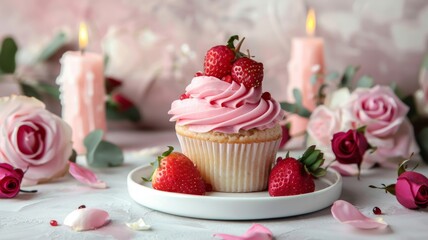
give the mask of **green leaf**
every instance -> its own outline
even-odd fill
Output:
[[[23,82],[19,82],[19,84],[23,93],[25,96],[37,98],[37,99],[42,100],[42,98],[38,91],[37,90],[34,86]]]
[[[59,100],[60,95],[59,88],[56,86],[46,83],[40,82],[36,82],[33,84],[20,81],[19,83],[21,87],[21,89],[25,96],[34,97],[40,100],[43,100],[42,95],[43,94],[45,93],[50,95],[54,97]]]
[[[356,129],[357,132],[364,134],[366,130],[367,126],[365,125],[362,126]]]
[[[54,97],[58,100],[59,100],[60,96],[60,92],[58,86],[49,84],[47,83],[41,82],[37,82],[36,87],[36,88],[39,92],[48,94]]]
[[[69,161],[75,163],[76,163],[77,153],[74,149],[72,149],[72,153],[69,158]]]
[[[309,157],[310,154],[311,156],[311,153],[315,150],[316,146],[317,145],[312,145],[306,149],[301,158],[303,159]]]
[[[396,95],[397,97],[401,99],[401,100],[405,98],[405,96],[399,88],[397,84],[394,82],[393,81],[390,85],[390,87]]]
[[[368,76],[365,75],[363,76],[359,79],[357,83],[357,87],[366,88],[370,88],[374,86],[374,82],[373,78],[372,78]]]
[[[102,130],[97,129],[93,131],[86,136],[84,140],[84,144],[87,151],[86,155],[89,166],[94,167],[109,167],[118,166],[123,164],[124,158],[122,150],[118,147],[112,143],[102,140],[103,134]]]
[[[310,83],[313,85],[315,85],[317,82],[319,75],[317,74],[312,74],[310,78]]]
[[[391,184],[387,186],[385,184],[381,184],[382,186],[383,187],[378,187],[373,185],[369,185],[370,188],[378,189],[382,189],[385,190],[385,193],[389,193],[393,195],[395,195],[395,184]]]
[[[126,119],[127,119],[133,122],[138,122],[142,119],[141,118],[140,114],[138,110],[134,105],[134,107],[130,107],[130,108],[123,112],[122,113]]]
[[[293,96],[295,100],[295,103],[299,105],[302,105],[302,95],[299,89],[295,88],[293,90]]]
[[[311,112],[302,106],[301,105],[285,102],[281,102],[280,104],[282,109],[290,113],[293,113],[305,118],[309,118],[311,114]]]
[[[415,100],[413,95],[409,95],[401,99],[403,102],[404,103],[409,107],[409,112],[408,110],[407,116],[412,120],[413,118],[418,116],[417,108]]]
[[[3,40],[2,45],[0,51],[0,69],[2,73],[14,73],[16,66],[16,62],[15,57],[18,50],[18,48],[13,38],[9,37],[7,37]]]
[[[106,113],[107,119],[112,120],[129,120],[133,122],[138,122],[141,120],[141,116],[137,108],[134,106],[122,112],[119,111],[118,108],[117,104],[112,101],[106,101]]]
[[[322,164],[323,166],[324,161],[323,157],[320,161],[317,161],[313,164],[309,166],[309,170],[312,172],[316,171],[316,169],[318,169]],[[324,154],[322,153],[321,153],[322,155]]]
[[[325,176],[327,172],[327,170],[323,168],[319,168],[314,171],[312,173],[313,176],[318,178],[319,177]]]
[[[401,162],[397,171],[397,176],[399,176],[403,173],[406,172],[407,166],[407,164],[410,159],[408,159],[404,160],[403,162]]]
[[[343,75],[342,76],[340,83],[340,87],[347,87],[351,84],[350,83],[354,77],[356,73],[359,70],[359,66],[347,66]]]
[[[419,133],[415,133],[417,134],[416,139],[418,144],[420,148],[420,153],[422,157],[425,162],[428,162],[428,127],[424,127]]]
[[[52,40],[41,52],[37,59],[38,62],[44,61],[48,59],[56,53],[60,48],[66,44],[68,39],[67,38],[66,34],[62,32],[61,32],[57,34]]]
[[[319,153],[320,155],[320,150],[314,150],[308,157],[304,158],[302,158],[303,161],[305,165],[309,166],[315,163],[318,158]]]
[[[318,105],[322,105],[324,103],[326,95],[324,92],[325,88],[327,88],[327,84],[322,84],[319,88],[317,94],[317,99],[316,104]]]
[[[325,78],[326,81],[331,81],[335,80],[339,78],[339,73],[335,72],[330,72],[332,73],[327,74]]]

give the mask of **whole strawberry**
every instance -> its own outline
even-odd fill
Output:
[[[173,152],[173,147],[169,146],[169,150],[165,152],[160,156],[158,156],[158,160],[153,163],[155,170],[150,179],[142,178],[147,181],[152,181],[152,188],[163,191],[199,195],[204,195],[206,191],[206,186],[198,170],[192,161],[188,157],[181,153],[177,152]]]
[[[316,150],[314,146],[310,146],[305,152],[301,158],[297,159],[289,157],[287,153],[286,159],[278,158],[277,163],[272,170],[269,177],[268,189],[270,196],[285,196],[296,195],[313,192],[315,191],[315,185],[313,177],[320,177],[326,174],[326,170],[320,167],[324,161],[323,154],[320,150]]]
[[[263,64],[255,61],[247,57],[242,57],[235,61],[233,64],[231,72],[232,79],[236,82],[242,84],[248,88],[261,86],[263,79],[264,73]]]
[[[213,76],[220,79],[230,74],[232,68],[232,64],[235,58],[235,52],[227,46],[223,45],[219,45],[211,48],[207,52],[205,56],[204,65],[204,75],[209,76]]]

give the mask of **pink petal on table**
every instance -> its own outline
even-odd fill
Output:
[[[64,220],[64,225],[71,227],[74,231],[83,231],[96,229],[101,227],[109,223],[109,214],[105,211],[100,209],[90,208],[81,208],[75,210],[68,214]]]
[[[107,188],[107,184],[104,181],[98,180],[97,176],[90,170],[83,167],[73,162],[70,162],[69,173],[77,180],[82,183],[94,188]]]
[[[273,236],[271,231],[267,228],[262,225],[258,224],[253,224],[247,231],[244,235],[240,236],[236,236],[227,234],[217,233],[219,234],[214,234],[214,237],[218,237],[223,239],[224,240],[269,240],[273,239]]]
[[[354,206],[348,202],[341,200],[336,200],[331,208],[331,212],[334,218],[339,221],[350,225],[357,228],[364,229],[372,229],[376,228],[385,227],[388,225],[382,218],[373,219],[368,217],[364,215]]]

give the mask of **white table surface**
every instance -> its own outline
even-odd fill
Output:
[[[93,189],[80,184],[69,175],[54,182],[40,185],[27,189],[36,189],[40,192],[33,194],[19,194],[15,199],[0,199],[0,239],[215,239],[213,233],[225,233],[239,235],[243,234],[253,223],[259,223],[267,227],[273,232],[275,239],[428,239],[427,225],[428,219],[428,210],[409,210],[401,206],[392,195],[386,194],[382,191],[369,188],[370,184],[376,185],[392,183],[396,177],[396,171],[385,169],[374,169],[362,175],[360,182],[356,177],[344,177],[342,194],[340,198],[355,204],[366,216],[375,217],[371,210],[375,206],[380,207],[384,213],[383,218],[389,225],[387,229],[367,230],[357,230],[336,221],[332,216],[329,208],[305,215],[278,219],[238,221],[223,221],[195,219],[171,215],[149,209],[134,202],[128,194],[126,178],[129,172],[133,169],[154,160],[156,156],[144,154],[151,151],[139,151],[144,148],[160,147],[163,151],[167,145],[174,145],[179,151],[178,142],[173,131],[133,131],[109,132],[108,139],[126,150],[125,164],[119,167],[94,170],[100,179],[107,181],[109,189]],[[98,230],[82,232],[75,232],[66,226],[61,225],[66,215],[82,204],[91,207],[103,209],[109,212],[111,220],[110,224]],[[134,231],[126,227],[125,223],[142,217],[153,228],[149,231]],[[422,163],[416,170],[428,176],[428,167]],[[53,219],[58,221],[61,226],[53,227],[48,223]],[[84,164],[81,157],[78,162]]]

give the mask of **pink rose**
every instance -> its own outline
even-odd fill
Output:
[[[321,145],[322,147],[330,146],[331,141],[333,134],[339,131],[341,124],[339,112],[331,110],[325,106],[321,105],[316,108],[311,115],[308,123],[307,130],[308,133],[317,146]]]
[[[9,97],[0,98],[0,162],[8,163],[17,168],[28,169],[23,179],[23,185],[31,185],[47,181],[54,178],[62,176],[67,172],[68,164],[68,159],[72,153],[71,128],[60,118],[46,110],[44,104],[36,99],[22,96],[13,96]]]
[[[0,198],[13,198],[19,193],[20,189],[21,182],[24,175],[24,172],[20,169],[14,169],[10,164],[4,163],[0,163]]]
[[[421,174],[416,172],[411,171],[407,171],[399,175],[395,187],[395,194],[397,199],[400,204],[407,208],[411,209],[422,208],[426,208],[428,205],[428,178]]]
[[[384,166],[391,167],[396,166],[396,162],[392,163],[389,160],[397,158],[408,157],[412,152],[417,153],[419,152],[413,133],[412,127],[407,119],[406,115],[409,109],[395,94],[389,87],[383,86],[376,86],[370,89],[358,89],[353,92],[348,103],[344,106],[343,111],[342,119],[345,125],[355,128],[362,126],[366,126],[366,137],[370,145],[377,147],[377,150],[372,154],[367,154],[364,162],[369,166],[378,163]]]

